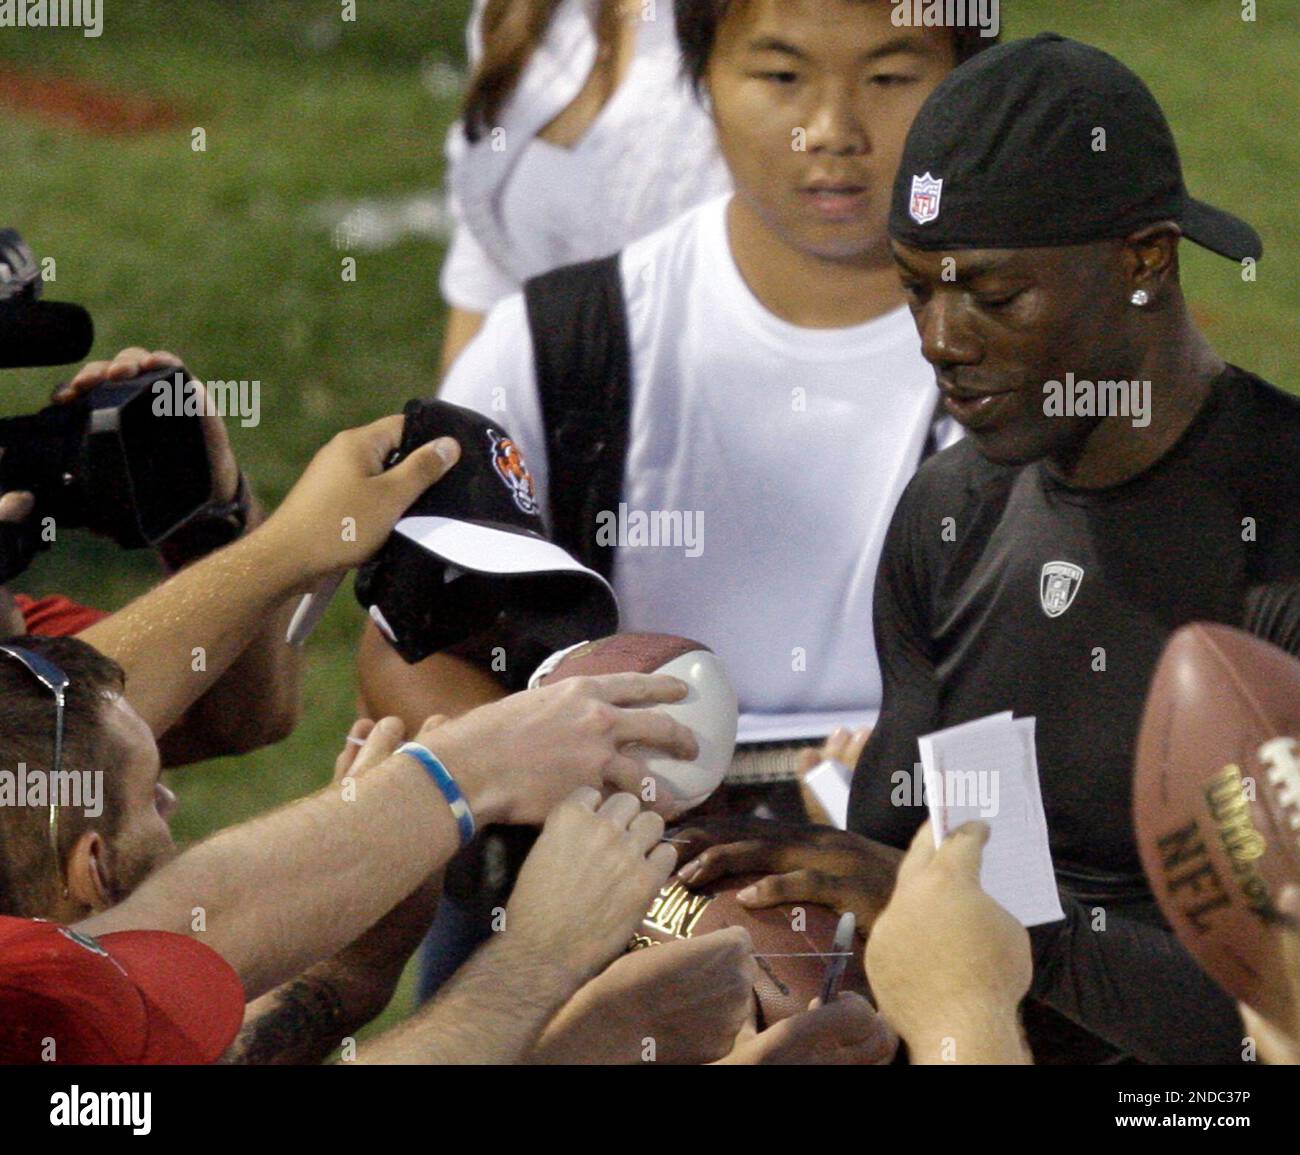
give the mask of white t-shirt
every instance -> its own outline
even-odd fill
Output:
[[[566,265],[609,255],[732,187],[710,119],[683,79],[671,2],[660,3],[637,23],[635,56],[617,89],[574,149],[563,148],[538,139],[534,133],[569,106],[585,83],[597,50],[591,0],[563,0],[502,119],[504,151],[495,151],[489,137],[469,147],[458,123],[448,137],[450,201],[457,224],[440,280],[444,297],[454,306],[483,313],[532,277]],[[480,52],[478,27],[483,10],[478,4],[471,22],[470,45],[475,63]]]
[[[873,723],[882,695],[872,631],[872,587],[887,527],[899,496],[919,463],[934,421],[938,394],[911,317],[901,308],[861,326],[836,330],[801,329],[772,315],[751,292],[730,253],[723,196],[626,249],[621,260],[632,352],[632,414],[622,508],[604,522],[620,535],[613,577],[625,630],[674,633],[704,642],[724,659],[740,698],[743,740],[823,736],[836,726]],[[516,294],[500,304],[454,368],[440,396],[490,415],[510,432],[530,465],[546,517],[549,510],[545,438],[523,297]],[[663,511],[658,545],[649,545],[649,516]]]

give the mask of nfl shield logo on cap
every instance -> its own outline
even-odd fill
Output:
[[[919,224],[927,224],[937,219],[939,215],[943,183],[943,179],[936,179],[928,172],[923,176],[913,176],[910,205],[910,216]]]

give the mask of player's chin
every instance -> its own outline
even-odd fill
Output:
[[[1024,405],[1023,396],[1019,405],[985,428],[968,428],[967,432],[982,455],[995,464],[1013,467],[1022,467],[1044,459],[1064,460],[1078,454],[1096,423],[1087,419],[1069,421],[1037,413],[1033,404]]]
[[[967,434],[983,457],[994,464],[1013,467],[1022,467],[1047,456],[1048,449],[1039,438],[1034,437],[1029,431],[1011,426],[995,429],[967,430]]]

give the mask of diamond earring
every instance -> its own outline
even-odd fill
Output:
[[[1130,299],[1133,305],[1140,308],[1146,306],[1150,301],[1150,295],[1146,289],[1137,289],[1132,295]]]

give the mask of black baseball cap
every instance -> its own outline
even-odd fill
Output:
[[[1161,220],[1175,221],[1189,240],[1233,260],[1262,257],[1262,242],[1250,224],[1189,195],[1170,125],[1149,89],[1132,70],[1104,51],[1053,33],[1011,42],[984,51],[951,72],[924,103],[910,130],[893,193],[890,235],[904,245],[923,250],[1055,247],[1118,239]]]
[[[448,435],[459,442],[462,455],[454,468],[427,490],[406,512],[381,550],[358,571],[354,592],[379,629],[406,661],[412,664],[497,626],[511,637],[551,651],[617,631],[618,607],[609,583],[549,539],[545,531],[531,474],[516,443],[500,424],[472,410],[437,400],[412,400],[405,406],[403,438],[389,468],[426,443]]]

